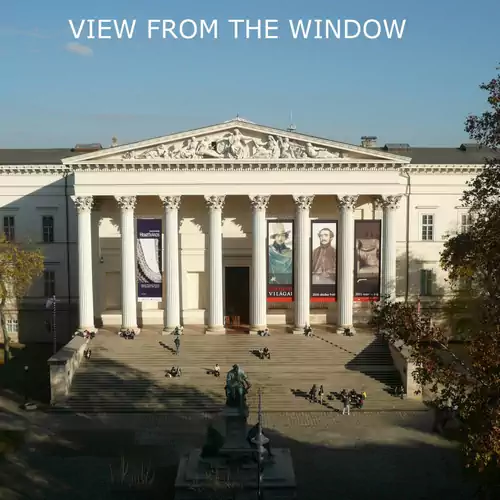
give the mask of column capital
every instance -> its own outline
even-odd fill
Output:
[[[221,196],[210,195],[205,195],[204,197],[208,207],[213,210],[223,210],[225,201],[225,195]]]
[[[310,210],[311,207],[314,199],[314,195],[307,196],[305,195],[296,195],[298,196],[293,196],[294,201],[298,210]]]
[[[93,196],[71,196],[72,199],[75,205],[78,214],[86,212],[91,212],[93,206],[94,200]]]
[[[134,210],[136,206],[137,200],[136,196],[115,196],[115,198],[118,203],[118,204],[122,210],[129,210],[133,211]]]
[[[399,194],[397,195],[387,195],[379,196],[375,202],[377,206],[379,206],[383,208],[384,209],[395,210],[399,207],[399,203],[403,195]]]
[[[337,195],[338,200],[340,208],[346,210],[354,210],[356,203],[358,199],[358,195]]]
[[[258,211],[266,210],[270,199],[270,195],[249,195],[250,200],[251,204],[253,210]]]
[[[166,210],[172,210],[179,209],[181,202],[181,196],[164,196],[160,195],[159,197],[163,205]]]

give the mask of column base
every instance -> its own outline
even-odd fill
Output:
[[[208,326],[205,331],[205,334],[214,335],[225,335],[226,333],[226,328],[223,326],[222,325],[220,326],[216,325],[218,326]]]
[[[141,329],[136,326],[137,327],[121,327],[119,331],[118,330],[118,334],[126,332],[128,330],[129,330],[133,331],[135,335],[139,335],[141,331]]]
[[[348,326],[337,327],[336,332],[339,335],[344,335],[345,330],[348,329],[350,330],[353,335],[357,334],[355,328],[351,325],[346,325]]]
[[[251,325],[249,329],[248,334],[253,335],[258,335],[259,331],[263,331],[268,327],[265,325]]]
[[[94,326],[90,326],[92,327],[79,327],[75,333],[76,334],[82,334],[86,331],[96,334],[98,331],[98,329]]]

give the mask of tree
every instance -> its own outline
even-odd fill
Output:
[[[44,258],[40,250],[34,249],[24,248],[21,244],[8,241],[2,237],[0,241],[0,324],[3,335],[4,353],[4,362],[8,362],[10,358],[9,339],[6,323],[6,309],[14,300],[18,300],[26,294],[34,279],[42,274],[44,267]]]
[[[434,394],[436,404],[441,407],[456,405],[463,425],[463,447],[467,465],[498,485],[500,480],[500,230],[500,76],[479,87],[488,92],[489,109],[480,116],[469,116],[466,121],[466,130],[485,156],[485,165],[481,172],[469,183],[462,199],[463,206],[473,217],[467,232],[448,237],[441,255],[441,265],[448,273],[450,282],[455,285],[467,282],[468,292],[463,299],[474,305],[471,331],[459,354],[450,342],[447,331],[434,323],[428,314],[420,312],[414,303],[379,303],[375,308],[372,322],[392,343],[403,342],[410,348],[410,357],[417,367],[413,375],[417,382]]]

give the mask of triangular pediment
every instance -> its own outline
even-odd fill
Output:
[[[383,161],[399,163],[410,163],[410,158],[392,154],[387,152],[311,136],[291,131],[286,131],[255,124],[239,118],[216,125],[206,127],[97,151],[64,159],[64,164],[95,163],[117,163],[151,161],[157,162],[202,161],[206,160],[229,161],[282,161],[341,161],[344,157],[357,161]]]

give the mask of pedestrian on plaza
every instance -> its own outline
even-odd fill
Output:
[[[317,387],[315,383],[310,390],[308,395],[309,397],[309,401],[311,402],[315,402],[317,398]]]
[[[343,398],[343,409],[342,414],[345,415],[350,415],[350,412],[351,398],[350,394],[345,394]]]
[[[175,354],[178,355],[180,350],[180,336],[178,335],[177,334],[174,340],[175,347],[176,351]]]
[[[324,390],[323,385],[320,385],[319,391],[318,392],[318,396],[319,402],[322,406],[323,404]]]

